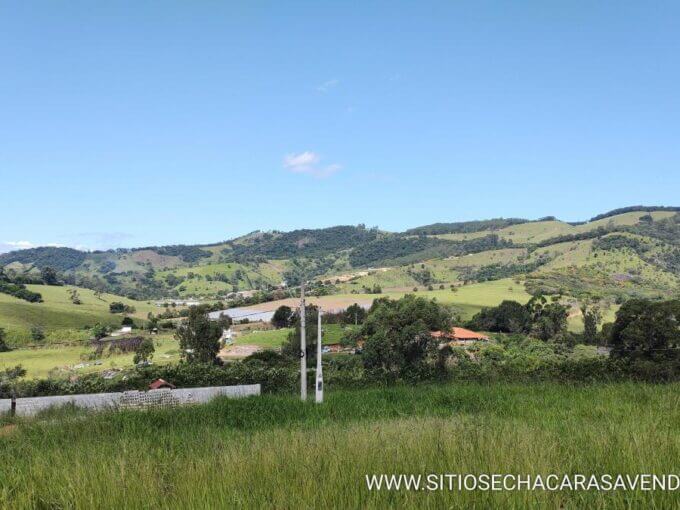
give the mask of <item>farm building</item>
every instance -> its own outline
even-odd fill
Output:
[[[439,331],[432,332],[431,334],[434,338],[438,338],[452,345],[468,345],[480,341],[488,341],[490,337],[464,328],[454,327],[449,331],[445,332]]]

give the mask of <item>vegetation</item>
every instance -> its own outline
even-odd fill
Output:
[[[262,500],[277,508],[355,508],[416,507],[441,508],[675,508],[678,495],[667,491],[461,491],[367,491],[365,476],[378,473],[575,473],[639,473],[675,473],[680,452],[680,387],[673,385],[616,384],[576,386],[550,384],[470,384],[432,385],[327,392],[324,405],[301,404],[294,396],[267,396],[238,400],[217,399],[206,405],[154,411],[86,414],[66,410],[54,411],[35,421],[19,422],[14,430],[0,436],[0,506],[10,508],[61,507],[90,508],[95,494],[97,507],[128,508],[132,501],[155,507],[261,508]],[[120,468],[114,484],[111,478],[112,465]]]
[[[389,236],[355,247],[349,257],[349,262],[355,267],[375,265],[405,264],[428,259],[463,255],[493,249],[500,249],[512,246],[511,242],[500,239],[497,235],[491,234],[486,236],[464,241],[453,241],[426,236],[414,237]]]
[[[153,342],[150,338],[144,338],[135,349],[135,354],[133,359],[134,365],[144,364],[148,363],[152,359],[155,352],[155,348]]]
[[[515,301],[505,300],[499,306],[495,307],[484,308],[474,316],[468,325],[472,328],[484,331],[510,333],[528,333],[531,329],[532,316],[528,306],[519,303]]]
[[[183,358],[190,363],[213,363],[217,362],[217,355],[220,347],[219,340],[222,335],[222,325],[209,319],[206,313],[198,307],[191,307],[186,321],[181,324],[177,329],[175,336],[179,343]]]
[[[529,220],[516,218],[496,218],[496,219],[449,223],[437,223],[410,229],[404,233],[411,235],[434,235],[463,233],[472,233],[490,230],[498,230],[510,226],[529,222]]]
[[[197,262],[202,258],[210,257],[210,253],[195,246],[178,245],[168,246],[154,248],[150,248],[162,255],[175,256],[180,257],[184,262],[191,263]]]
[[[447,331],[450,327],[451,319],[447,311],[433,300],[408,295],[398,300],[383,298],[375,301],[364,322],[359,334],[366,340],[362,355],[364,366],[373,377],[384,380],[394,380],[402,378],[424,378],[431,377],[430,369],[437,354],[439,340],[432,337],[431,331]]]
[[[7,352],[11,350],[9,346],[7,344],[5,339],[6,337],[6,333],[4,329],[5,328],[0,328],[0,352]]]
[[[253,237],[251,242],[243,243],[230,243],[228,253],[237,258],[259,256],[276,259],[302,257],[321,256],[352,248],[374,240],[378,237],[379,233],[378,229],[368,229],[362,225],[357,226],[340,226],[314,230],[306,229],[283,233],[279,232],[267,233]]]
[[[108,312],[110,303],[118,301],[135,308],[133,317],[144,320],[149,312],[157,312],[158,308],[149,303],[129,300],[120,296],[96,292],[88,289],[77,288],[81,305],[76,305],[72,302],[68,286],[26,285],[27,290],[42,295],[42,302],[31,303],[0,293],[0,326],[6,329],[8,343],[14,347],[32,343],[31,328],[35,326],[41,327],[45,333],[45,343],[86,341],[89,337],[89,332],[94,324],[99,323],[108,326],[120,326],[121,317]]]
[[[680,289],[680,215],[672,208],[629,208],[573,226],[548,217],[538,222],[510,219],[430,225],[402,233],[387,233],[361,225],[289,232],[256,233],[216,245],[155,247],[88,253],[49,247],[0,255],[0,398],[145,389],[157,377],[181,387],[260,383],[266,396],[242,401],[220,400],[190,409],[93,415],[57,409],[35,420],[0,419],[11,427],[0,429],[0,507],[91,507],[94,493],[100,506],[128,506],[131,500],[146,506],[215,507],[254,506],[264,500],[276,507],[314,506],[347,507],[423,506],[498,507],[672,507],[674,502],[666,493],[597,493],[555,493],[447,494],[393,493],[346,490],[370,472],[450,471],[452,465],[471,472],[563,472],[565,464],[576,470],[637,472],[642,462],[651,472],[671,471],[678,454],[678,381],[680,377],[680,301],[667,299]],[[300,318],[283,299],[298,295],[297,282],[314,279],[306,319],[310,384],[317,341],[317,306],[345,311],[324,314],[324,342],[356,346],[356,352],[324,355],[325,406],[306,406],[290,397],[299,387]],[[218,362],[219,338],[229,321],[209,321],[206,312],[271,301],[276,329],[239,335],[235,342],[271,349],[238,361]],[[431,333],[455,324],[490,333],[491,340],[462,347],[435,339]],[[199,297],[203,303],[188,309],[170,305],[159,309],[146,298]],[[110,331],[123,325],[139,327],[135,336],[106,337]],[[152,328],[176,328],[175,338],[144,334]],[[118,468],[120,482],[111,484],[110,467]],[[325,489],[304,475],[318,472]],[[611,357],[595,346],[611,346]]]
[[[362,277],[354,290],[381,288],[383,293],[401,287],[449,285],[458,281],[477,282],[520,276],[527,278],[535,294],[563,290],[577,296],[596,293],[600,288],[608,296],[628,297],[662,295],[680,284],[680,223],[676,208],[633,207],[603,215],[586,223],[568,224],[549,217],[538,220],[502,219],[429,225],[400,233],[389,233],[361,225],[299,230],[291,232],[255,232],[240,238],[212,245],[152,247],[85,253],[59,248],[42,248],[18,251],[0,256],[0,261],[16,286],[40,283],[65,284],[140,300],[197,297],[205,299],[243,299],[232,294],[243,290],[258,291],[257,302],[269,301],[283,280],[294,287],[302,275],[307,279],[317,276],[322,284],[312,290],[315,295],[324,295],[349,291],[352,282],[337,280],[336,275],[358,268],[390,266],[390,273]],[[408,273],[407,265],[427,263],[432,281],[419,282],[420,272]],[[47,279],[40,275],[46,271],[54,271]],[[603,251],[613,256],[602,258]]]
[[[38,293],[29,291],[24,284],[12,282],[9,276],[5,272],[0,265],[0,292],[29,302],[42,302],[42,296]]]
[[[611,336],[609,340],[614,356],[638,358],[653,360],[675,360],[680,362],[680,329],[678,325],[680,321],[680,300],[676,300],[660,302],[652,302],[645,300],[630,300],[622,305],[611,330]]]
[[[654,206],[643,206],[640,205],[636,206],[632,206],[616,209],[596,216],[590,219],[591,222],[596,221],[631,212],[652,212],[659,211],[680,212],[680,207]]]
[[[285,328],[290,327],[293,316],[293,312],[291,308],[287,305],[283,305],[277,308],[271,320],[272,325],[277,328]]]
[[[17,262],[34,266],[39,268],[50,267],[60,271],[65,271],[74,269],[84,262],[87,256],[86,253],[75,249],[62,247],[41,247],[15,251],[0,255],[0,266],[5,266]]]

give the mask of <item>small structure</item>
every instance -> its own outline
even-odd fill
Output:
[[[221,342],[225,345],[229,345],[233,344],[233,333],[231,328],[227,329],[223,329],[221,339],[220,337],[220,342]]]
[[[149,388],[151,390],[164,389],[162,388],[172,389],[176,389],[176,386],[168,382],[163,379],[159,378],[150,383]]]
[[[114,332],[111,333],[110,337],[115,337],[130,334],[132,333],[132,327],[130,326],[123,326],[118,330]]]
[[[349,350],[348,348],[339,343],[333,343],[331,344],[327,344],[323,346],[324,351],[322,352],[333,353],[337,353],[341,352],[345,350]]]
[[[440,339],[450,345],[468,345],[480,341],[488,341],[490,337],[464,328],[454,327],[449,331],[444,332],[440,331],[435,331],[430,334],[435,338]]]

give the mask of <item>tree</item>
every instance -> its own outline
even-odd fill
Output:
[[[121,302],[110,302],[109,307],[110,313],[126,313],[131,314],[135,312],[136,310],[134,306],[127,305]]]
[[[93,327],[91,331],[93,336],[96,340],[98,340],[107,336],[109,332],[109,328],[106,326],[100,323],[96,323]]]
[[[307,359],[309,364],[316,359],[316,346],[318,338],[318,308],[314,305],[307,304],[305,308],[305,335]],[[298,357],[300,353],[301,347],[300,341],[301,335],[301,318],[298,310],[293,315],[291,323],[294,325],[294,330],[290,332],[286,341],[282,347],[282,354],[291,357]]]
[[[365,339],[363,358],[365,368],[375,376],[392,380],[400,378],[417,378],[426,374],[433,365],[438,349],[438,341],[431,336],[432,331],[449,329],[451,324],[450,317],[446,310],[433,300],[408,295],[398,300],[386,298],[375,300],[361,329],[361,334]]]
[[[123,313],[125,310],[125,304],[121,302],[110,302],[109,307],[110,313]]]
[[[134,320],[130,317],[127,316],[122,319],[121,324],[122,326],[126,326],[135,327],[135,325]]]
[[[46,266],[41,269],[40,273],[42,282],[46,285],[59,285],[59,282],[57,273],[52,267]]]
[[[227,314],[223,313],[221,313],[217,322],[218,327],[222,330],[226,330],[230,328],[231,327],[233,323],[233,319]],[[218,308],[224,308],[224,306],[223,305]]]
[[[152,312],[148,312],[147,317],[148,321],[146,325],[146,329],[150,331],[154,329],[158,328],[158,326],[159,318],[155,316]]]
[[[222,335],[222,328],[215,322],[211,322],[206,312],[197,307],[190,307],[187,320],[180,325],[175,333],[175,337],[179,342],[183,358],[190,363],[218,363],[217,355],[220,347],[219,341]]]
[[[557,302],[548,303],[544,296],[536,296],[531,299],[527,305],[531,318],[531,335],[544,341],[551,340],[560,340],[565,334],[567,330],[567,326],[568,312],[566,307]]]
[[[141,363],[146,364],[152,359],[155,352],[155,348],[152,340],[148,338],[144,338],[135,349],[135,354],[133,360],[134,364],[136,365]]]
[[[6,343],[6,334],[4,328],[0,328],[0,352],[7,352],[11,350],[11,349]]]
[[[77,290],[78,289],[69,289],[69,291],[68,291],[70,299],[73,304],[78,305],[82,304],[79,294]]]
[[[34,341],[40,341],[44,340],[45,336],[45,334],[43,330],[40,326],[36,325],[33,325],[31,329],[31,336]]]
[[[0,384],[4,384],[12,382],[20,378],[25,376],[27,372],[21,365],[17,365],[11,368],[7,368],[1,371],[0,372]]]
[[[633,299],[624,303],[617,313],[615,322],[611,330],[610,344],[612,348],[612,357],[631,357],[655,360],[680,358],[680,329],[678,325],[680,321],[680,300],[653,302],[642,299]]]
[[[505,300],[499,306],[490,308],[484,308],[474,316],[470,322],[469,327],[486,331],[512,333],[528,333],[531,328],[531,315],[527,307],[515,301]]]
[[[271,320],[272,325],[276,328],[285,328],[290,326],[293,315],[292,309],[289,306],[283,305],[278,307],[273,316]]]
[[[589,307],[585,302],[581,307],[582,318],[584,327],[584,331],[583,336],[585,343],[596,344],[598,337],[597,329],[602,319],[602,315],[598,307]]]
[[[343,322],[347,324],[363,324],[367,314],[367,311],[357,303],[354,303],[345,310],[343,314]]]

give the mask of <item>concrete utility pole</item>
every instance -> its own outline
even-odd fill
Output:
[[[323,385],[322,362],[322,318],[321,320],[322,312],[320,305],[318,308],[318,332],[317,349],[316,372],[316,382],[315,401],[317,404],[323,402]]]
[[[306,358],[306,315],[305,292],[305,284],[303,280],[301,287],[300,324],[301,328],[300,349],[300,365],[301,379],[300,396],[302,401],[307,401]]]

